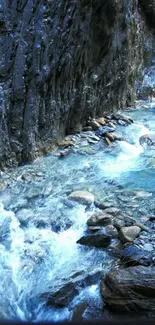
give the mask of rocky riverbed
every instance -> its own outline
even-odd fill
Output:
[[[87,124],[81,133],[66,137],[57,150],[43,158],[37,159],[34,163],[1,172],[0,187],[0,211],[1,215],[0,226],[1,251],[0,266],[2,280],[0,287],[1,312],[2,318],[29,320],[37,321],[42,320],[100,319],[112,317],[112,313],[107,312],[107,307],[115,311],[139,312],[144,311],[148,313],[154,312],[155,308],[153,283],[155,263],[155,199],[154,178],[155,172],[154,143],[146,140],[140,144],[139,139],[146,134],[155,132],[155,119],[154,115],[155,103],[151,102],[139,102],[136,109],[130,109],[124,113],[113,114],[97,119],[88,119]]]

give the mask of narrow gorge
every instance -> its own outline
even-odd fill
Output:
[[[0,77],[0,280],[0,320],[15,320],[37,322],[47,321],[120,320],[125,316],[148,320],[155,317],[155,188],[154,184],[155,168],[155,0],[147,0],[0,0],[0,32],[1,36]]]

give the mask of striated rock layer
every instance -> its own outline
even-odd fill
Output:
[[[89,117],[100,117],[105,112],[113,111],[124,107],[132,103],[135,97],[136,80],[140,77],[144,66],[151,62],[152,50],[151,26],[146,22],[153,18],[154,12],[150,8],[150,3],[154,4],[153,0],[148,2],[148,8],[144,1],[126,0],[80,0],[11,0],[2,0],[0,10],[0,31],[1,35],[0,58],[0,167],[16,165],[20,163],[35,159],[39,154],[43,154],[50,150],[55,143],[62,139],[64,135],[73,132],[79,131]]]

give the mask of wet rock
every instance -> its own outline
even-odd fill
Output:
[[[133,242],[135,238],[139,235],[141,231],[140,227],[136,226],[128,226],[130,227],[125,227],[121,228],[121,230],[119,232],[119,237],[123,243],[129,242]]]
[[[101,125],[94,119],[88,121],[88,126],[91,126],[93,130],[94,131],[99,130],[101,127]]]
[[[114,113],[116,114],[112,114],[111,117],[112,118],[118,122],[118,125],[121,121],[126,123],[126,125],[131,124],[133,123],[133,119],[131,119],[131,118],[118,113]],[[123,125],[125,124],[120,124]]]
[[[111,236],[111,238],[118,238],[118,231],[113,225],[109,225],[105,227],[106,234],[107,234]]]
[[[105,303],[112,309],[116,311],[124,311],[129,312],[136,311],[134,312],[143,311],[155,311],[155,267],[134,266],[136,267],[131,267],[124,269],[114,269],[102,279],[101,286],[101,293],[103,297]]]
[[[112,143],[109,138],[105,137],[105,139],[106,143],[110,146]]]
[[[102,210],[113,207],[113,202],[103,201],[105,200],[101,201],[96,201],[96,199],[94,203],[96,207]]]
[[[17,201],[13,202],[9,205],[9,208],[15,212],[20,209],[22,208],[26,208],[28,204],[28,200],[24,198],[20,198],[19,196],[19,199]]]
[[[91,126],[87,126],[83,128],[84,133],[85,132],[92,131],[93,130]]]
[[[89,246],[95,247],[99,248],[106,247],[110,244],[111,240],[111,236],[107,234],[103,233],[101,231],[96,233],[86,235],[80,238],[77,242],[77,244],[79,244]]]
[[[149,219],[152,223],[153,222],[155,221],[155,215],[153,215],[149,217]]]
[[[34,220],[35,215],[34,212],[30,209],[23,208],[23,209],[18,210],[16,213],[16,217],[22,225],[26,226],[29,222]]]
[[[115,140],[121,141],[122,139],[122,137],[117,135],[118,134],[112,133],[108,133],[108,131],[105,135],[106,139],[107,138],[112,142],[117,141]]]
[[[3,204],[5,208],[10,204],[11,200],[11,195],[9,191],[6,190],[1,193],[0,194],[0,203],[4,203]]]
[[[87,191],[74,191],[76,192],[72,192],[68,197],[69,199],[74,200],[82,204],[89,205],[91,205],[94,201],[94,195],[91,193]]]
[[[133,266],[138,265],[149,266],[151,264],[152,260],[152,254],[146,250],[135,246],[130,246],[126,248],[125,248],[122,254],[121,258],[122,262],[126,265]]]
[[[102,125],[102,126],[106,124],[106,122],[104,117],[99,117],[101,118],[96,119],[97,122]]]
[[[25,194],[25,198],[30,199],[36,198],[37,197],[41,195],[42,195],[44,190],[42,186],[34,186],[30,187],[30,188],[26,190]]]
[[[125,226],[126,225],[124,220],[123,219],[119,219],[115,218],[113,224],[115,228],[119,230]]]
[[[116,216],[120,214],[120,209],[113,207],[108,207],[110,208],[106,208],[104,211],[105,213],[110,214],[114,216]]]
[[[139,139],[139,143],[143,146],[146,145],[147,147],[154,146],[155,146],[155,133],[148,133],[150,134],[146,134],[142,135]]]
[[[11,211],[6,211],[4,208],[3,204],[1,202],[0,205],[0,240],[6,239],[5,238],[10,232],[10,227],[12,219],[13,216],[14,218],[14,213]]]
[[[143,246],[143,248],[145,251],[152,252],[154,249],[152,244],[150,243],[145,243]]]
[[[65,285],[56,292],[52,294],[50,292],[48,293],[42,294],[41,299],[45,299],[47,301],[47,305],[53,305],[59,307],[64,307],[70,303],[77,294],[78,296],[78,291],[75,287],[74,282],[73,284],[72,282]]]
[[[90,226],[100,226],[98,225],[106,226],[112,223],[112,219],[111,215],[105,214],[107,213],[99,212],[95,212],[87,221],[87,225]]]
[[[47,304],[48,305],[52,305],[56,307],[61,307],[61,308],[66,306],[72,301],[74,297],[78,295],[80,290],[86,287],[86,286],[94,284],[98,280],[100,273],[99,269],[94,271],[89,273],[89,274],[81,272],[74,275],[72,277],[68,283],[63,284],[60,288],[55,291],[51,289],[50,288],[48,292],[42,294],[40,298],[42,299],[40,300],[46,300]]]
[[[148,227],[147,227],[143,224],[139,222],[137,222],[137,221],[133,224],[141,228],[142,231],[149,232],[150,231]]]
[[[35,179],[34,178],[32,174],[27,172],[28,173],[24,173],[22,176],[22,179],[26,181],[27,182],[31,182]]]
[[[70,147],[70,146],[74,146],[74,141],[71,139],[67,139],[67,138],[63,140],[59,145],[59,147],[64,149]]]
[[[116,131],[115,130],[115,128],[114,127],[104,126],[103,127],[95,132],[96,135],[101,136],[105,136],[106,133],[108,132],[108,133]]]
[[[67,156],[71,153],[71,149],[69,148],[62,150],[55,154],[57,157],[62,158],[66,157]]]

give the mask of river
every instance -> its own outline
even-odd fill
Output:
[[[2,190],[0,194],[0,200],[4,205],[0,206],[1,219],[0,270],[0,312],[1,318],[36,322],[41,321],[56,321],[77,319],[78,307],[83,319],[98,319],[104,316],[104,304],[100,296],[99,283],[99,277],[94,283],[79,288],[79,294],[64,308],[49,307],[44,300],[40,298],[41,294],[48,291],[55,292],[58,288],[67,283],[77,274],[84,275],[93,272],[104,274],[113,266],[115,259],[106,249],[91,248],[79,245],[75,242],[83,235],[86,228],[86,221],[95,208],[93,204],[89,208],[84,205],[68,200],[68,195],[74,190],[86,190],[94,194],[96,199],[111,203],[127,213],[133,213],[135,218],[139,219],[153,211],[155,200],[154,180],[155,176],[155,165],[154,150],[144,150],[139,143],[139,137],[149,131],[155,131],[155,102],[144,101],[138,104],[135,110],[128,110],[124,113],[134,119],[134,123],[126,127],[118,126],[116,132],[123,137],[123,141],[117,141],[114,146],[108,147],[102,140],[94,144],[89,144],[85,152],[85,139],[79,136],[79,145],[73,149],[71,154],[63,159],[58,158],[53,152],[45,157],[37,159],[35,162],[7,171],[1,175]],[[135,202],[131,199],[135,193],[144,191],[151,195],[142,198]]]

